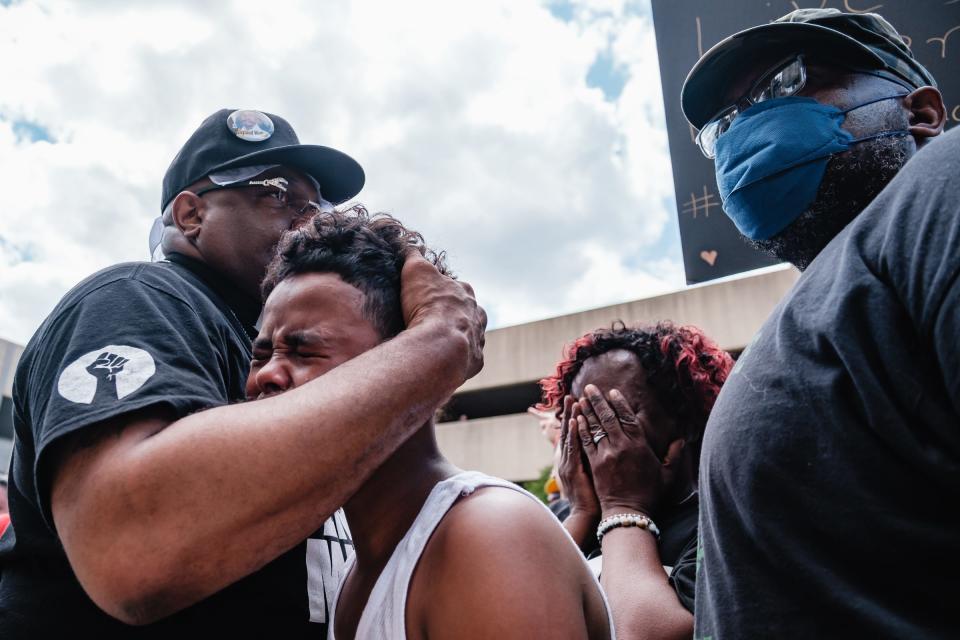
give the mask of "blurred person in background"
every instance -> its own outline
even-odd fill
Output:
[[[8,493],[8,482],[6,474],[0,474],[0,536],[2,536],[10,521],[7,493]]]
[[[664,322],[650,327],[630,328],[620,324],[582,336],[570,346],[554,375],[541,381],[543,401],[539,408],[557,410],[562,420],[559,474],[570,512],[563,525],[585,553],[594,558],[602,553],[601,581],[611,603],[618,637],[656,639],[692,637],[697,563],[698,498],[696,481],[703,432],[713,404],[733,364],[732,358],[698,329]]]
[[[566,516],[568,509],[568,502],[562,499],[562,493],[557,471],[558,453],[558,448],[561,432],[560,420],[554,411],[541,409],[536,406],[532,406],[527,408],[527,413],[536,419],[542,435],[548,442],[555,459],[551,466],[549,474],[543,488],[547,503],[551,509],[562,521]]]

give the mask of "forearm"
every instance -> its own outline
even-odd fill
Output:
[[[571,511],[570,515],[563,521],[563,525],[580,549],[585,553],[595,546],[595,537],[594,533],[600,517],[576,511]]]
[[[662,566],[655,536],[648,531],[635,527],[621,527],[609,531],[602,539],[603,562],[601,580],[612,610],[618,638],[623,639],[680,639],[693,637],[693,617],[681,604]]]
[[[72,518],[70,532],[61,532],[72,563],[92,598],[114,615],[130,622],[146,622],[181,609],[244,577],[303,540],[352,495],[379,465],[433,414],[434,409],[463,381],[461,348],[456,335],[437,325],[410,330],[301,387],[269,399],[213,409],[183,418],[106,460],[76,493],[82,498],[70,507]]]

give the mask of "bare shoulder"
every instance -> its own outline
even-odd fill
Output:
[[[458,500],[442,520],[425,548],[409,588],[408,619],[410,637],[491,637],[506,638],[553,637],[547,629],[556,630],[563,638],[598,637],[588,631],[597,628],[599,592],[580,553],[554,516],[534,499],[515,490],[496,486],[482,488]],[[605,613],[599,623],[605,628]]]
[[[533,498],[516,490],[498,486],[491,486],[478,489],[468,496],[460,498],[452,507],[437,529],[436,536],[453,543],[486,546],[506,544],[513,548],[539,547],[546,543],[550,545],[561,545],[564,551],[571,551],[570,557],[578,559],[573,547],[569,542],[561,524],[553,515]]]

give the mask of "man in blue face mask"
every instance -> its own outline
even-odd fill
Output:
[[[946,111],[932,75],[916,61],[894,28],[877,14],[845,14],[833,9],[801,9],[772,23],[737,33],[708,51],[691,71],[683,88],[682,106],[690,122],[700,130],[697,141],[705,156],[714,159],[724,210],[751,244],[804,270],[827,243],[869,203],[918,148],[942,132]]]
[[[805,271],[741,356],[714,407],[704,436],[699,483],[701,552],[696,587],[695,638],[955,637],[955,615],[946,594],[956,592],[952,558],[960,556],[960,520],[952,506],[960,502],[960,296],[960,138],[954,131],[929,144],[943,129],[947,114],[930,72],[917,62],[894,28],[877,14],[806,9],[729,37],[704,55],[687,77],[681,101],[686,116],[699,130],[700,149],[714,160],[725,212],[750,242]]]

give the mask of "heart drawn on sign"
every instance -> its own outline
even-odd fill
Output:
[[[706,262],[712,267],[715,263],[719,253],[715,250],[707,251],[705,250],[700,252],[700,258]]]

